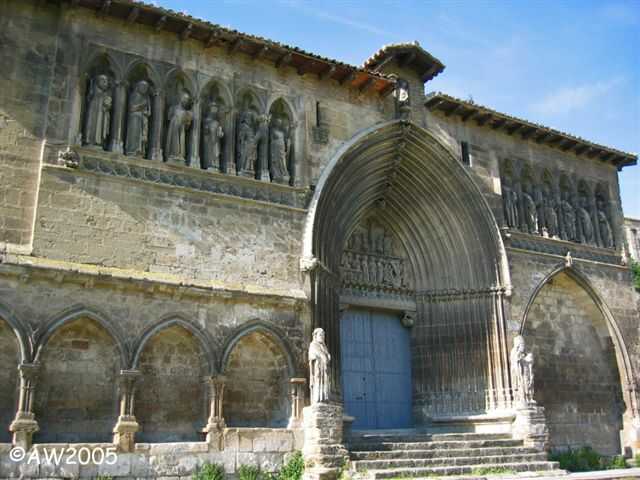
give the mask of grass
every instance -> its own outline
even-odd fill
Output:
[[[206,462],[202,466],[197,472],[192,475],[192,480],[224,480],[225,473],[223,465],[217,464],[213,464]]]
[[[550,460],[559,462],[560,468],[572,472],[584,472],[602,470],[628,468],[624,457],[620,456],[616,456],[610,457],[602,455],[595,451],[590,447],[583,447],[576,450],[569,449],[565,451],[553,453],[550,457]]]

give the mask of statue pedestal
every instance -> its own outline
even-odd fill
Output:
[[[513,438],[524,440],[524,446],[528,448],[534,448],[540,451],[546,451],[548,448],[549,434],[544,413],[544,408],[536,405],[522,405],[517,407],[516,418],[513,424]]]
[[[348,458],[348,453],[343,444],[343,408],[340,404],[318,403],[303,409],[304,425],[304,444],[303,453],[305,464],[304,480],[335,480]]]

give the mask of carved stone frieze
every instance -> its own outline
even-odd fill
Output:
[[[267,185],[253,181],[242,180],[237,177],[175,167],[155,167],[153,163],[146,164],[141,161],[127,161],[121,157],[113,160],[93,155],[89,152],[80,152],[79,157],[79,164],[78,169],[95,173],[171,186],[182,187],[200,191],[239,197],[252,200],[262,201],[295,208],[305,208],[309,198],[309,193],[306,189],[302,189],[272,185]]]

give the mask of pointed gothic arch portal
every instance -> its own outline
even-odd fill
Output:
[[[562,268],[550,274],[534,293],[525,312],[522,328],[522,333],[535,358],[534,368],[535,400],[544,407],[549,433],[550,447],[555,450],[574,449],[587,446],[604,455],[616,455],[621,453],[621,434],[625,409],[632,410],[632,400],[626,397],[622,385],[628,382],[629,373],[625,365],[628,356],[613,322],[607,315],[599,298],[586,279],[573,268]]]
[[[354,306],[367,308],[374,316],[392,314],[409,332],[408,350],[410,383],[408,404],[411,426],[426,426],[455,417],[484,413],[511,405],[503,314],[503,295],[511,289],[505,252],[495,218],[470,175],[448,148],[429,132],[411,123],[398,120],[372,127],[360,133],[338,151],[320,178],[311,203],[305,232],[302,268],[308,273],[314,327],[323,327],[332,356],[332,393],[335,399],[347,402],[347,415],[364,416],[363,411],[349,412],[348,392],[343,392],[345,368],[341,359],[350,358],[357,347],[349,344],[342,325],[340,308],[347,306],[342,318],[349,318]],[[364,428],[388,428],[409,426],[399,419],[395,425],[366,422],[359,425]],[[394,404],[379,397],[373,398],[375,417],[386,416],[382,403]],[[363,357],[363,365],[385,354],[374,346]],[[394,385],[383,382],[376,391],[391,391]],[[366,334],[350,331],[347,336],[353,339]],[[386,335],[381,330],[371,335]]]

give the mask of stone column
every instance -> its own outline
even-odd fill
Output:
[[[306,463],[303,480],[336,480],[338,475],[348,458],[348,453],[343,444],[343,405],[328,403],[316,403],[303,409],[304,423],[304,442],[303,455]]]
[[[258,148],[258,167],[259,174],[258,176],[261,181],[270,182],[271,180],[269,168],[269,157],[270,153],[269,149],[270,133],[269,117],[265,115],[261,115],[259,118],[259,123],[258,134],[260,137]]]
[[[112,124],[109,150],[113,152],[123,154],[123,136],[122,134],[123,118],[126,100],[127,82],[117,81],[115,87],[115,94]]]
[[[214,450],[222,450],[223,431],[226,426],[224,421],[223,410],[224,391],[226,379],[223,375],[218,375],[206,378],[209,385],[210,413],[207,424],[203,430],[203,433],[206,433],[206,440]]]
[[[21,363],[18,368],[20,376],[20,390],[18,406],[18,410],[15,418],[8,429],[13,433],[13,445],[29,450],[32,444],[32,437],[35,432],[40,430],[33,411],[33,404],[36,386],[39,374],[40,364],[36,363]]]
[[[225,144],[227,148],[225,150],[225,162],[223,170],[226,174],[233,175],[237,174],[236,162],[237,158],[236,129],[238,111],[235,109],[231,109],[230,114],[229,112],[230,118],[228,133],[228,138],[225,139]]]
[[[113,441],[119,452],[133,452],[135,445],[135,433],[140,429],[134,414],[134,404],[136,385],[141,376],[140,371],[134,370],[121,370],[119,375],[118,382],[120,401],[120,414],[113,432],[114,434]]]
[[[158,90],[153,93],[153,103],[151,131],[151,141],[149,158],[152,160],[163,161],[162,144],[162,125],[164,117],[163,106],[163,94],[161,90]]]
[[[540,451],[544,451],[548,450],[549,444],[549,434],[544,413],[544,408],[536,405],[519,405],[516,411],[516,418],[512,427],[513,438],[523,440],[525,448],[534,448]]]
[[[189,166],[196,169],[201,169],[200,156],[200,135],[201,121],[200,100],[196,99],[193,103],[192,109],[193,117],[190,134],[191,140],[190,138]]]
[[[304,388],[306,384],[306,378],[290,378],[291,414],[287,428],[291,429],[300,428],[303,426],[303,420],[302,413],[304,405]]]

